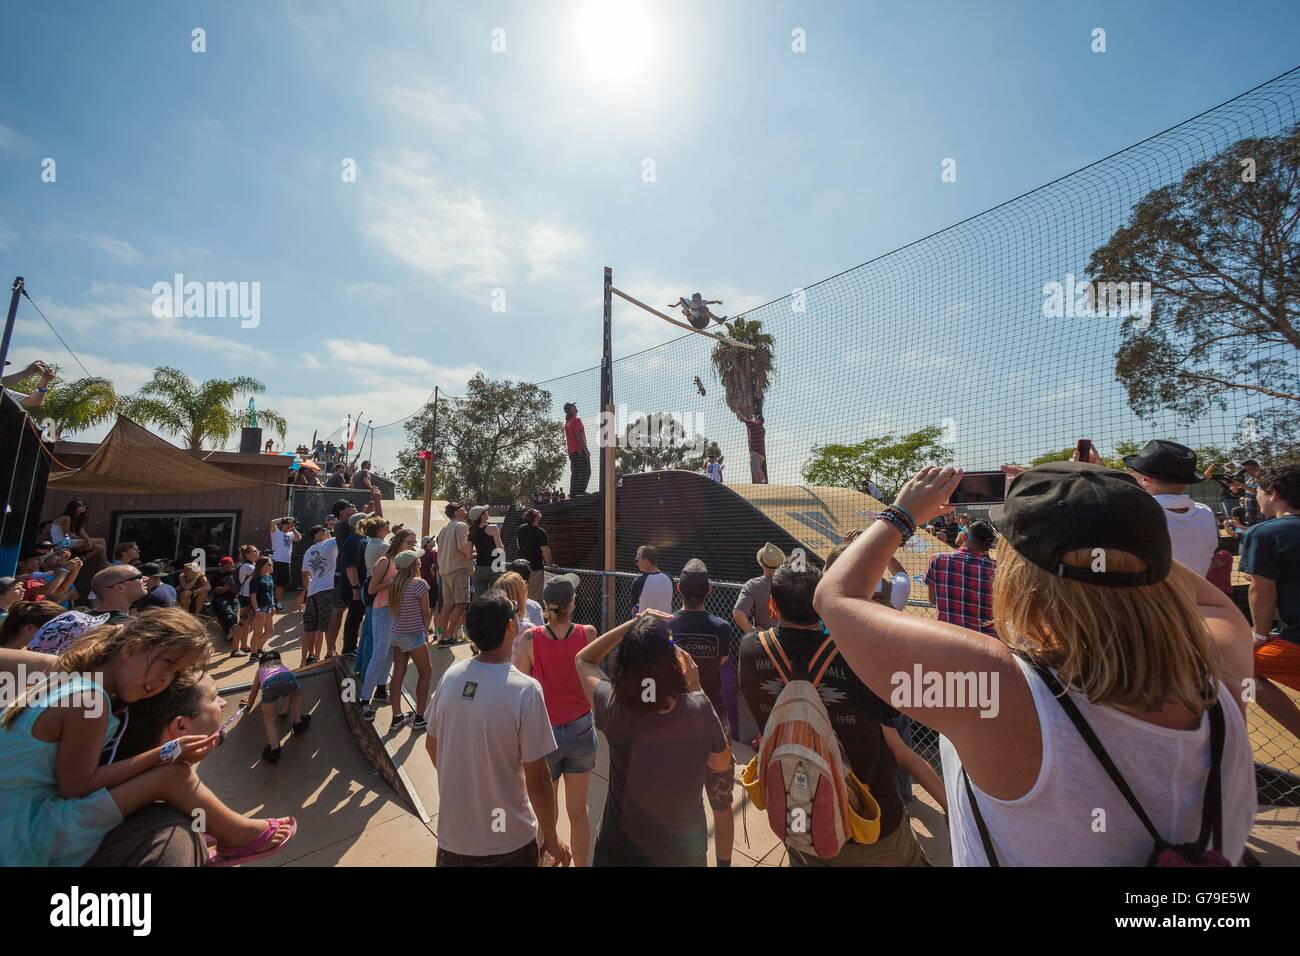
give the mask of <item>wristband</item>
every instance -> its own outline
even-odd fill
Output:
[[[160,758],[163,763],[173,763],[177,761],[181,755],[181,746],[179,741],[173,739],[164,744],[160,749]]]
[[[1253,635],[1254,641],[1258,644],[1267,642],[1271,639],[1270,635],[1262,635],[1256,632]]]
[[[888,506],[903,514],[914,529],[917,523],[915,517],[907,509],[900,505],[895,504]]]
[[[48,393],[50,387],[40,386],[35,389],[36,392],[41,394]]]

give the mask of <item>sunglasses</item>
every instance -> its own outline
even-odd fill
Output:
[[[142,572],[138,572],[134,575],[123,579],[112,586],[115,587],[146,577]]]

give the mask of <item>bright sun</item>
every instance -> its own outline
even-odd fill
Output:
[[[576,5],[571,26],[569,51],[583,80],[607,91],[628,92],[647,85],[660,53],[658,28],[648,3],[638,0],[588,0]]]

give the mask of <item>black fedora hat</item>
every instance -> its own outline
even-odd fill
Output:
[[[1124,464],[1134,471],[1146,476],[1179,484],[1190,484],[1199,482],[1204,479],[1198,472],[1195,452],[1185,445],[1164,439],[1150,440],[1137,454],[1122,457]]]

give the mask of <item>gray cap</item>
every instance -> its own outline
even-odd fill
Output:
[[[573,601],[580,583],[580,578],[575,574],[570,573],[553,576],[547,581],[543,590],[543,604],[563,608]]]
[[[468,519],[471,524],[477,521],[481,515],[490,511],[490,506],[484,505],[479,505],[470,509],[468,513]]]

